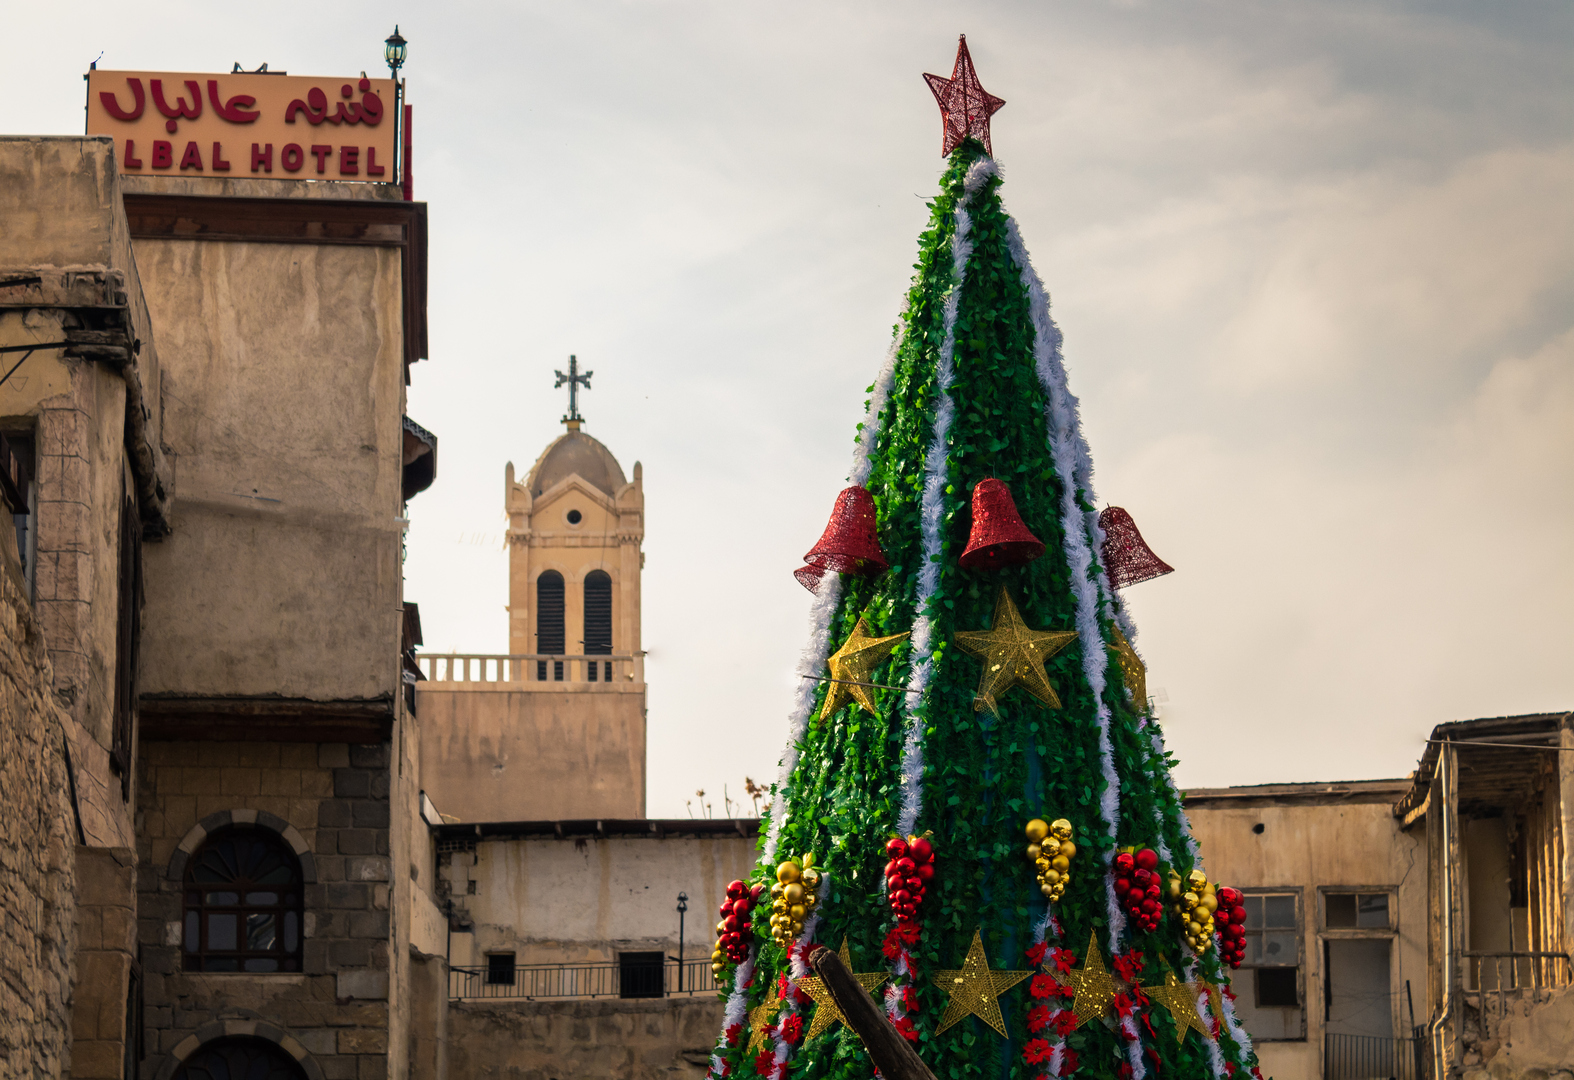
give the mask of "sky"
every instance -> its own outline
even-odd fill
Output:
[[[411,502],[406,581],[432,651],[506,651],[503,466],[525,470],[562,427],[553,374],[573,352],[595,375],[580,411],[628,471],[643,462],[647,503],[643,605],[649,691],[649,815],[736,814],[745,781],[775,778],[810,600],[790,574],[819,535],[846,475],[864,394],[884,354],[942,167],[940,117],[920,74],[950,74],[958,34],[965,32],[984,87],[1008,103],[992,123],[1005,200],[1048,287],[1094,460],[1098,503],[1124,506],[1175,573],[1126,591],[1183,787],[1405,776],[1437,722],[1574,707],[1574,197],[1574,7],[1548,3],[951,2],[511,2],[268,4],[266,14],[205,4],[83,2],[9,10],[7,38],[30,43],[0,66],[0,132],[79,132],[86,67],[227,72],[234,62],[311,75],[380,74],[381,44],[396,20],[409,45],[416,198],[430,203],[430,360],[415,366],[408,413],[440,437],[438,482]]]

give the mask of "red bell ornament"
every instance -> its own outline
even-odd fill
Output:
[[[1045,545],[1030,532],[1018,513],[1007,485],[996,478],[981,480],[975,487],[972,496],[972,521],[969,544],[959,560],[961,566],[972,569],[995,569],[1029,563],[1042,555]]]
[[[1101,558],[1113,588],[1118,589],[1152,579],[1173,572],[1173,568],[1160,559],[1146,544],[1130,514],[1121,508],[1112,506],[1099,513],[1099,525],[1106,535],[1101,547]]]
[[[825,572],[823,569],[810,565],[806,565],[793,572],[795,579],[812,593],[816,593]]]
[[[807,581],[805,571],[851,573],[871,576],[885,571],[889,566],[878,541],[876,514],[873,499],[865,488],[855,485],[844,489],[837,498],[829,523],[818,543],[805,557],[806,567],[795,573],[799,580],[814,591]]]

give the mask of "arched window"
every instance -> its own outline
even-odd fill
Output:
[[[306,1080],[306,1075],[298,1063],[278,1045],[266,1039],[255,1037],[227,1037],[215,1040],[200,1047],[184,1061],[174,1075],[173,1080]]]
[[[185,874],[184,969],[190,971],[233,972],[297,972],[301,970],[302,915],[302,871],[295,853],[280,836],[267,829],[241,826],[218,830],[189,859]]]
[[[537,631],[536,652],[542,655],[565,655],[565,588],[563,575],[553,570],[542,572],[537,581],[537,609],[536,613]],[[563,661],[553,661],[553,681],[563,681]],[[547,660],[537,662],[537,679],[544,682],[547,678]]]
[[[612,654],[612,580],[606,572],[597,569],[588,574],[584,583],[584,653],[588,656]],[[598,681],[598,668],[604,668],[604,681],[612,681],[612,665],[610,661],[599,663],[592,660],[587,663],[587,677],[590,682]]]

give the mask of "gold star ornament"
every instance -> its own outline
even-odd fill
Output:
[[[1082,968],[1067,973],[1059,980],[1075,992],[1072,1009],[1077,1021],[1078,1028],[1092,1020],[1101,1018],[1108,1012],[1118,991],[1117,981],[1104,966],[1094,933],[1090,932],[1089,944]]]
[[[860,617],[850,637],[828,660],[831,679],[820,717],[826,719],[854,699],[872,714],[877,712],[875,702],[868,686],[859,684],[869,683],[873,670],[886,660],[901,641],[910,635],[905,633],[883,637],[870,637],[865,617]]]
[[[956,634],[956,644],[965,652],[982,660],[985,668],[974,701],[975,711],[986,709],[998,717],[997,697],[1018,684],[1050,708],[1058,708],[1062,705],[1048,677],[1045,662],[1077,638],[1077,632],[1034,631],[1027,627],[1009,594],[1003,587],[996,604],[991,629],[986,631],[961,631]]]
[[[783,1004],[779,991],[773,988],[769,998],[749,1011],[748,1016],[751,1035],[747,1048],[749,1053],[754,1053],[764,1045],[768,1028],[772,1025]]]
[[[1003,1037],[1008,1036],[998,1002],[1000,995],[1032,975],[1033,971],[993,971],[989,968],[979,929],[975,934],[961,970],[938,971],[932,976],[934,984],[949,995],[950,1000],[934,1034],[940,1034],[969,1014],[978,1016]]]
[[[1141,713],[1147,711],[1148,703],[1145,679],[1146,669],[1142,661],[1121,631],[1118,625],[1112,624],[1111,629],[1114,641],[1106,647],[1116,654],[1117,660],[1123,674],[1126,687],[1131,691],[1134,706]]]
[[[1176,1028],[1177,1043],[1183,1042],[1188,1029],[1194,1029],[1207,1040],[1210,1031],[1204,1026],[1195,1001],[1200,990],[1196,984],[1180,982],[1172,971],[1166,970],[1165,984],[1143,987],[1144,992],[1154,1001],[1164,1006],[1173,1016]]]
[[[805,1037],[805,1041],[815,1038],[836,1023],[845,1023],[845,1018],[826,984],[819,976],[806,976],[796,981],[796,985],[813,999],[817,1007]],[[871,993],[889,978],[889,972],[856,973],[852,976],[863,988]],[[845,936],[838,953],[849,972],[853,971],[847,940]]]

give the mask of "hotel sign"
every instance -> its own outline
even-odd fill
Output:
[[[276,179],[393,182],[396,141],[393,79],[317,78],[259,74],[206,75],[93,70],[88,73],[88,134],[113,137],[120,171],[126,174]]]

